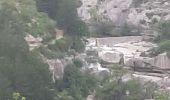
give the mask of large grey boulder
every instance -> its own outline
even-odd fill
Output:
[[[98,52],[100,53],[98,54],[100,59],[105,62],[108,63],[118,64],[121,63],[121,61],[123,61],[124,57],[123,59],[123,54],[121,52],[113,51],[100,51],[102,52]],[[122,63],[123,63],[123,62],[122,62]]]
[[[138,68],[151,68],[152,66],[153,59],[148,57],[140,57],[136,58],[132,58],[128,60],[125,64],[126,66]]]

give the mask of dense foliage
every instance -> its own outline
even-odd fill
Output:
[[[80,1],[78,0],[38,0],[39,7],[41,11],[44,11],[48,13],[51,18],[57,21],[57,26],[65,31],[65,33],[71,36],[81,36],[85,35],[88,31],[87,32],[87,28],[84,22],[78,17],[77,13],[77,9],[80,5]]]
[[[11,98],[13,93],[15,92],[19,92],[20,93],[29,100],[45,100],[50,99],[52,100],[53,97],[51,92],[50,92],[52,80],[51,82],[51,76],[49,72],[47,64],[44,63],[37,52],[30,52],[27,44],[24,38],[27,32],[28,33],[38,36],[40,35],[42,36],[50,34],[51,29],[47,29],[48,23],[43,22],[46,21],[43,19],[48,19],[48,17],[41,14],[36,11],[36,9],[35,2],[31,0],[12,0],[14,1],[7,0],[3,0],[5,1],[1,1],[0,16],[0,70],[0,99],[3,100],[7,100]],[[37,26],[32,27],[28,27],[27,24],[30,22],[30,25],[35,25],[30,21],[33,17],[37,19]],[[40,29],[43,28],[43,30]]]
[[[93,92],[96,86],[96,80],[90,75],[83,74],[79,69],[82,65],[80,64],[76,64],[78,63],[74,61],[74,64],[69,64],[66,68],[64,74],[63,80],[60,81],[56,83],[56,85],[59,93],[58,97],[61,93],[65,92],[69,93],[66,95],[69,96],[73,98],[73,100],[82,100],[88,96],[89,94]],[[66,98],[64,97],[60,97],[60,99],[63,100],[68,100],[66,99],[61,99],[62,98]]]
[[[157,55],[161,53],[167,52],[167,53],[170,58],[170,27],[169,29],[170,25],[170,21],[166,21],[168,22],[161,22],[159,25],[158,29],[159,35],[156,40],[157,43],[158,41],[158,47],[153,49],[153,55]]]

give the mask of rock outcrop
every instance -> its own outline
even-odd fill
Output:
[[[115,25],[120,26],[124,24],[126,22],[130,23],[134,25],[141,26],[147,28],[151,28],[149,27],[163,20],[170,20],[170,1],[168,0],[81,0],[82,2],[82,6],[78,9],[78,13],[79,15],[85,22],[90,23],[91,19],[97,16],[99,16],[102,18],[112,20]],[[94,16],[94,11],[97,15]]]
[[[41,46],[43,44],[41,43],[43,39],[40,37],[35,37],[30,34],[27,34],[26,38],[25,36],[25,41],[28,43],[29,47],[30,50],[34,50],[32,49],[37,48]]]
[[[122,61],[123,61],[123,58],[124,60],[123,56],[124,57],[123,54],[123,53],[115,51],[102,51],[98,53],[99,58],[101,58],[101,60],[107,63],[118,64],[120,64],[121,62]],[[122,62],[123,63],[125,62],[123,62]]]
[[[48,59],[47,62],[49,65],[50,72],[52,73],[52,78],[54,82],[56,79],[60,79],[63,78],[64,73],[64,69],[65,65],[64,64],[61,60],[57,59]]]
[[[142,36],[127,36],[125,37],[113,37],[99,38],[93,39],[95,38],[89,39],[89,44],[87,44],[86,49],[89,50],[96,50],[98,53],[99,58],[106,62],[111,63],[119,63],[123,61],[123,64],[128,65],[131,63],[131,66],[133,63],[129,61],[136,59],[134,60],[137,60],[138,58],[142,59],[147,60],[146,58],[139,56],[144,52],[146,52],[156,46],[157,45],[150,42],[143,41],[143,40]],[[137,61],[139,62],[141,60]]]

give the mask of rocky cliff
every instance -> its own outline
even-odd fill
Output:
[[[150,28],[154,25],[161,21],[168,20],[170,19],[170,1],[168,0],[81,0],[82,2],[82,6],[78,9],[78,13],[79,15],[85,22],[90,23],[90,20],[95,17],[98,16],[100,16],[100,18],[104,18],[110,20],[116,25],[120,26],[127,22],[129,24],[130,24],[143,27],[146,28]],[[95,16],[94,14],[95,12]]]

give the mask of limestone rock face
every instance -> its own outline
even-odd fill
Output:
[[[146,28],[150,28],[150,26],[157,23],[162,20],[170,20],[170,1],[168,0],[80,0],[82,1],[82,5],[78,10],[78,14],[85,22],[90,23],[90,20],[94,17],[99,16],[102,18],[108,19],[112,21],[113,21],[114,24],[119,26],[124,24],[126,22],[130,23],[134,25],[138,25]],[[97,15],[93,16],[94,11]]]
[[[58,59],[49,59],[51,60],[47,60],[48,65],[49,63],[49,68],[53,76],[52,77],[54,82],[56,79],[61,79],[63,77],[64,73],[64,65],[62,61]]]

